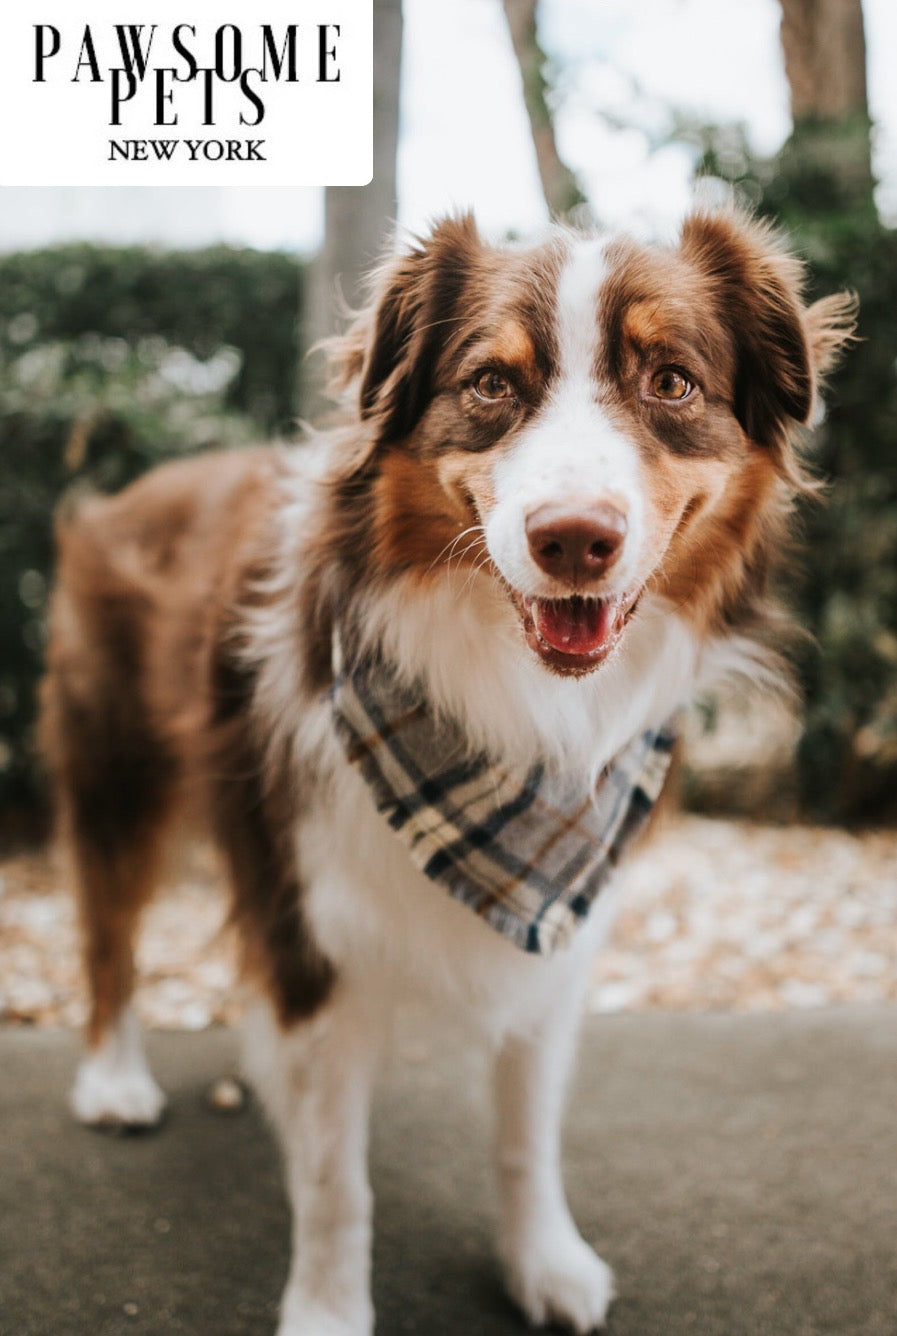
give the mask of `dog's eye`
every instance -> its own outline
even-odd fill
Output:
[[[480,398],[492,401],[512,398],[514,394],[513,386],[507,377],[494,370],[486,370],[478,374],[474,380],[473,385],[475,392]]]
[[[656,398],[669,401],[683,400],[688,397],[694,388],[692,383],[683,372],[673,367],[664,367],[654,374],[650,383],[650,392]]]

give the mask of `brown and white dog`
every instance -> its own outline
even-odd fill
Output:
[[[374,1324],[369,1289],[371,1201],[365,1162],[370,1088],[392,1012],[411,993],[427,996],[483,1034],[494,1049],[500,1248],[510,1289],[532,1323],[555,1320],[581,1333],[602,1326],[612,1294],[611,1271],[581,1239],[564,1199],[559,1146],[563,1094],[591,960],[611,916],[612,892],[603,893],[570,945],[546,958],[521,951],[415,869],[336,739],[328,695],[337,622],[461,726],[471,748],[523,769],[538,760],[568,775],[593,776],[640,732],[660,723],[726,672],[767,672],[765,580],[794,494],[805,486],[793,439],[812,416],[817,382],[849,332],[849,302],[841,296],[803,305],[800,268],[763,226],[729,213],[691,215],[672,248],[559,230],[533,249],[486,246],[469,218],[449,220],[377,274],[373,300],[334,349],[346,407],[341,424],[298,449],[212,455],[162,467],[114,498],[94,499],[63,521],[41,731],[78,880],[91,1004],[87,1054],[78,1072],[71,1104],[84,1123],[153,1125],[165,1101],[147,1066],[131,1003],[134,925],[152,889],[162,834],[176,811],[199,800],[228,868],[247,970],[260,998],[249,1016],[248,1065],[281,1136],[294,1212],[293,1260],[282,1306],[279,1336],[368,1336]]]

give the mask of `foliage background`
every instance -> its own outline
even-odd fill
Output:
[[[303,270],[295,256],[220,247],[184,252],[78,245],[0,256],[0,743],[0,832],[12,833],[39,827],[45,812],[32,738],[36,686],[42,663],[46,601],[52,564],[52,513],[61,494],[73,486],[115,490],[159,460],[205,447],[239,445],[289,428],[294,410]]]

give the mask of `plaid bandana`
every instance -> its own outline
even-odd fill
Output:
[[[462,730],[455,722],[435,717],[422,696],[399,685],[383,664],[364,661],[339,671],[330,695],[336,728],[350,762],[357,766],[369,786],[377,809],[404,844],[414,865],[521,949],[546,956],[569,942],[631,839],[643,825],[665,782],[675,738],[670,726],[644,732],[632,740],[602,772],[594,789],[551,773],[542,763],[517,774],[482,755],[470,757]]]

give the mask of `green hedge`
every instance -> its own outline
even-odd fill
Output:
[[[0,829],[43,809],[31,738],[35,687],[42,661],[45,603],[52,563],[52,513],[62,492],[74,485],[116,489],[159,460],[210,445],[239,445],[288,427],[294,414],[302,267],[291,255],[222,248],[180,253],[137,248],[109,249],[76,245],[0,257],[0,737]]]
[[[24,344],[77,341],[88,335],[124,340],[132,346],[159,336],[205,362],[224,346],[239,350],[242,361],[224,396],[225,407],[248,415],[267,431],[278,429],[294,415],[302,269],[297,259],[291,255],[222,247],[176,252],[137,247],[117,248],[71,245],[0,257],[0,318],[5,326],[2,347],[4,360]]]
[[[804,654],[805,729],[799,755],[802,789],[808,812],[825,819],[872,820],[897,817],[897,231],[855,228],[829,234],[809,233],[808,257],[816,294],[853,286],[860,299],[859,337],[832,386],[828,416],[816,444],[818,466],[830,483],[826,504],[809,510],[805,518],[806,562],[795,596],[797,611],[818,642],[818,652]]]

